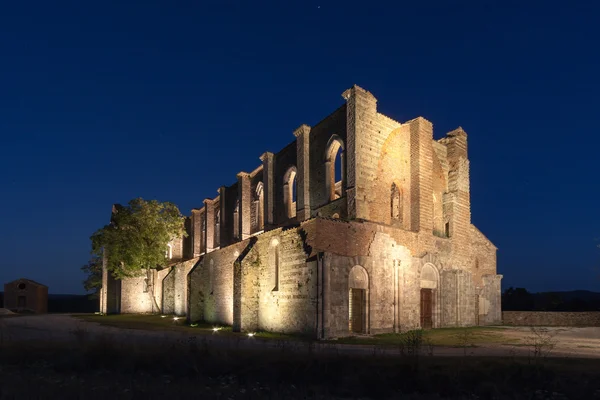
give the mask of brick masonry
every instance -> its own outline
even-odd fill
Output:
[[[277,153],[264,153],[253,172],[240,172],[230,186],[222,186],[217,197],[205,200],[186,223],[190,239],[172,241],[173,266],[118,283],[104,277],[103,309],[118,312],[161,312],[187,316],[190,321],[202,320],[216,324],[231,325],[238,331],[264,330],[297,333],[319,338],[346,336],[354,329],[366,334],[402,331],[428,325],[435,327],[500,324],[500,276],[496,271],[496,248],[471,222],[467,134],[459,128],[434,141],[432,123],[421,117],[402,123],[378,113],[376,97],[356,85],[342,93],[346,103],[313,127],[302,125],[293,132],[294,141]],[[335,162],[336,150],[340,150],[342,179],[336,183]],[[354,328],[350,322],[352,311],[355,315]],[[148,296],[148,281],[154,290]],[[352,292],[357,296],[353,303],[350,298]]]

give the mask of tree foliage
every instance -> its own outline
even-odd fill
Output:
[[[89,262],[85,265],[80,268],[88,277],[83,281],[84,289],[94,297],[96,297],[102,285],[102,258],[97,256],[98,255],[93,255]]]
[[[137,198],[130,201],[127,206],[116,206],[113,211],[111,222],[91,235],[92,247],[92,256],[102,258],[103,251],[106,255],[107,269],[117,279],[139,275],[142,269],[154,269],[167,263],[167,253],[168,243],[175,238],[187,236],[184,227],[184,218],[176,206],[169,202],[159,202],[155,200],[146,201],[141,198]]]

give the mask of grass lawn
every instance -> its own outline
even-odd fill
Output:
[[[233,336],[244,336],[248,334],[232,332],[231,326],[222,326],[206,323],[198,323],[188,324],[184,318],[175,319],[172,315],[166,316],[147,314],[133,314],[101,315],[92,314],[88,315],[74,315],[74,317],[88,322],[94,322],[103,325],[126,329],[135,329],[155,331],[179,331],[193,334],[204,335],[215,334]],[[519,340],[514,338],[509,338],[503,335],[503,328],[493,327],[467,327],[465,328],[445,328],[423,331],[424,342],[434,346],[457,347],[472,347],[484,344],[518,344]],[[330,342],[335,343],[386,346],[398,346],[406,340],[406,334],[389,333],[370,336],[362,336],[341,338]],[[271,332],[255,332],[255,338],[272,339],[308,340],[304,337]],[[213,328],[220,329],[215,332]]]
[[[220,332],[231,331],[231,328],[221,327],[216,325],[202,324],[194,324],[193,327],[186,323],[185,318],[181,318],[170,315],[165,316],[150,314],[123,314],[109,315],[87,314],[85,315],[73,315],[75,318],[89,322],[99,323],[101,325],[115,327],[125,329],[132,329],[156,331],[184,331],[188,332],[195,331],[199,333],[213,333],[213,328],[221,328]]]
[[[108,315],[86,314],[84,315],[72,315],[76,318],[88,322],[98,323],[101,325],[114,327],[124,329],[133,329],[153,331],[178,331],[192,334],[203,335],[211,335],[215,334],[233,336],[246,336],[248,333],[239,333],[233,332],[231,326],[224,326],[215,324],[199,322],[188,324],[185,318],[178,318],[171,315],[141,314],[122,314]],[[304,339],[296,336],[270,332],[253,332],[254,337],[266,339],[292,339],[297,340]]]
[[[485,344],[514,344],[519,342],[519,339],[506,337],[503,333],[504,329],[496,327],[463,327],[459,328],[442,328],[422,331],[424,343],[430,344],[434,346],[455,347],[474,347]],[[387,333],[375,335],[368,337],[359,336],[342,338],[334,341],[338,343],[351,344],[367,344],[385,346],[399,346],[405,342],[407,338],[407,333]]]

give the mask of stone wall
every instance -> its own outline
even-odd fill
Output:
[[[181,263],[173,267],[175,273],[174,282],[174,314],[180,316],[186,316],[188,312],[188,275],[199,260],[199,258],[195,258]]]
[[[548,312],[526,311],[502,311],[502,322],[504,325],[527,326],[593,326],[597,327],[600,326],[600,312]]]
[[[153,295],[154,295],[156,302],[160,310],[164,313],[163,309],[164,307],[164,302],[163,298],[164,292],[164,286],[163,288],[165,278],[170,272],[170,268],[165,268],[163,269],[154,271],[153,281],[154,289]]]
[[[479,290],[478,303],[478,325],[493,325],[500,324],[502,320],[501,303],[501,283],[502,275],[498,275],[493,273],[482,276],[482,286]]]
[[[403,124],[377,112],[377,99],[369,92],[355,85],[343,93],[346,103],[311,128],[304,125],[295,132],[299,137],[275,154],[265,153],[261,158],[264,164],[248,175],[251,179],[249,193],[254,196],[257,185],[264,182],[263,214],[265,221],[273,216],[266,230],[301,221],[312,216],[356,218],[405,229],[408,233],[399,235],[411,240],[410,233],[420,233],[419,240],[429,252],[436,245],[443,264],[445,255],[452,253],[452,264],[473,273],[476,287],[481,285],[481,276],[495,273],[495,247],[471,224],[470,207],[469,163],[467,151],[467,135],[460,127],[439,140],[433,140],[433,124],[420,116]],[[220,188],[220,227],[215,230],[209,220],[210,231],[218,230],[222,247],[246,238],[246,234],[233,239],[233,206],[243,191],[237,182]],[[341,141],[344,147],[343,168],[343,194],[341,199],[330,201],[327,192],[326,153],[333,139]],[[288,218],[284,198],[284,176],[291,166],[298,168],[298,207],[310,206],[295,218]],[[240,211],[238,226],[252,233],[256,232],[257,211],[254,202]],[[393,216],[390,194],[393,186],[398,189],[400,214],[397,218]],[[431,236],[450,237],[451,241],[441,242]],[[214,214],[205,209],[206,215],[212,220]],[[218,239],[208,250],[218,247]],[[249,230],[243,227],[245,223],[253,227]],[[412,254],[423,254],[417,250]],[[395,240],[404,244],[405,240]]]
[[[162,313],[167,315],[174,314],[175,310],[175,272],[173,268],[169,268],[168,273],[165,277],[162,282]]]
[[[300,228],[272,230],[257,237],[248,252],[243,258],[236,281],[239,278],[239,292],[235,295],[240,297],[239,310],[239,330],[259,330],[316,335],[316,322],[317,280],[316,261],[308,261]]]
[[[462,258],[455,258],[451,239],[421,234],[370,222],[353,222],[319,218],[302,224],[302,228],[307,236],[307,243],[311,250],[310,257],[324,251],[324,267],[326,275],[323,279],[325,297],[323,313],[328,321],[324,322],[324,329],[330,337],[348,333],[348,278],[350,269],[357,264],[364,267],[369,278],[369,292],[371,315],[369,322],[369,333],[411,329],[420,327],[420,288],[433,288],[433,327],[475,325],[478,320],[485,324],[498,323],[500,308],[500,275],[487,275],[480,296],[485,300],[486,308],[478,308],[478,288],[473,281],[471,272],[462,263]],[[397,311],[393,310],[394,304],[398,304]],[[396,301],[394,291],[399,293]]]
[[[185,316],[188,312],[188,275],[194,266],[199,260],[199,258],[192,258],[192,259],[174,265],[168,269],[168,272],[162,281],[162,314],[172,314],[180,316]]]
[[[470,225],[470,239],[469,243],[472,251],[469,254],[470,264],[465,265],[472,271],[474,283],[478,286],[484,285],[482,277],[485,275],[496,274],[496,255],[497,249],[474,225]]]
[[[444,327],[454,327],[471,326],[476,325],[477,316],[476,311],[475,297],[476,293],[473,286],[471,274],[466,270],[445,270],[442,274],[442,286],[443,290],[442,301],[444,307],[442,319]]]
[[[127,278],[121,280],[120,307],[120,313],[151,313],[160,311],[156,307],[152,295],[151,286],[148,285],[148,275],[146,270],[141,270],[138,276]]]
[[[199,260],[199,258],[194,258],[175,265],[169,268],[169,272],[162,281],[163,296],[162,311],[163,314],[173,314],[179,316],[186,316],[188,311],[188,275],[194,266]]]
[[[250,239],[234,244],[222,249],[216,250],[207,254],[193,267],[188,275],[189,284],[188,313],[188,320],[193,321],[203,320],[214,324],[233,325],[234,277],[234,263],[249,244]]]
[[[170,242],[172,254],[172,260],[180,260],[184,258],[184,248],[183,244],[184,242],[184,238],[176,238]]]

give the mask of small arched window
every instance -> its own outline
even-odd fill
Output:
[[[297,171],[295,166],[291,166],[287,171],[284,176],[283,183],[283,191],[284,203],[288,219],[289,218],[296,218],[296,179]]]
[[[338,135],[333,135],[329,141],[325,155],[325,172],[326,192],[330,201],[336,200],[342,196],[343,186],[343,182],[345,174],[344,165],[344,143]]]
[[[239,234],[239,200],[236,200],[235,207],[234,205],[233,220],[233,238],[235,239],[239,239],[240,235]]]
[[[391,217],[392,223],[402,223],[402,203],[401,194],[399,189],[394,182],[391,188]]]
[[[264,194],[263,196],[264,188],[263,183],[259,182],[256,187],[255,196],[255,202],[256,211],[255,209],[256,221],[256,231],[260,231],[260,230],[264,229]]]
[[[171,243],[167,244],[167,249],[165,255],[167,259],[171,260],[173,256],[173,251]]]

